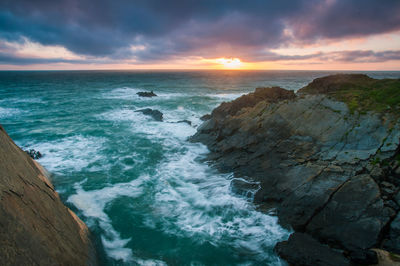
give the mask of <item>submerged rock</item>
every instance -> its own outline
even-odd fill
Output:
[[[15,145],[0,125],[0,240],[0,260],[2,265],[96,265],[95,253],[89,237],[89,231],[85,224],[69,209],[62,203],[57,193],[48,179],[48,174],[42,167],[23,151]]]
[[[33,159],[39,159],[43,156],[42,155],[40,152],[33,149],[29,149],[31,150],[25,150],[26,153]]]
[[[259,88],[254,92],[227,103],[223,103],[212,112],[211,117],[202,124],[191,140],[201,142],[207,145],[210,151],[209,159],[214,161],[217,168],[224,172],[234,172],[236,178],[246,178],[258,182],[261,187],[255,195],[255,202],[263,209],[275,207],[281,224],[290,226],[297,231],[306,233],[316,241],[359,258],[360,250],[367,254],[365,250],[385,244],[393,251],[397,251],[399,233],[394,222],[392,230],[387,230],[399,209],[396,201],[400,183],[396,177],[398,166],[395,161],[400,159],[400,125],[398,112],[382,111],[382,108],[390,98],[391,111],[400,106],[400,80],[376,80],[363,75],[336,75],[315,80],[298,93],[280,88]],[[369,98],[378,95],[392,95],[393,96],[373,98],[371,105]],[[306,254],[304,260],[305,265],[317,265],[308,262]],[[320,260],[329,261],[330,254],[326,257]],[[366,255],[365,260],[372,259]],[[356,97],[363,94],[363,98]]]
[[[151,116],[154,120],[159,121],[163,121],[163,116],[162,112],[148,108],[144,109],[137,110],[134,112],[140,112],[144,114],[145,115]]]
[[[185,123],[191,126],[192,124],[192,122],[188,120],[184,119],[186,120],[181,120],[176,123]]]
[[[148,92],[137,92],[137,95],[141,97],[156,97],[157,95],[152,91]]]

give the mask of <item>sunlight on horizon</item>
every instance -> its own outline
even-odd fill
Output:
[[[214,60],[216,61],[215,62],[222,65],[224,69],[239,69],[241,68],[243,64],[239,58],[218,58]]]

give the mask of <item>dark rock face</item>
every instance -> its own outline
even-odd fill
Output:
[[[157,95],[152,91],[150,92],[138,92],[137,95],[141,97],[156,97]]]
[[[144,109],[137,110],[134,112],[140,112],[146,115],[151,116],[154,120],[159,121],[163,121],[163,116],[162,112],[148,108]]]
[[[29,149],[31,150],[25,150],[26,153],[33,159],[39,159],[43,156],[42,155],[40,152],[33,149]]]
[[[359,265],[373,265],[378,264],[379,260],[376,252],[372,250],[359,250],[361,249],[353,251],[349,254],[349,257],[354,264]]]
[[[349,260],[341,253],[332,249],[325,245],[323,245],[308,235],[303,233],[295,233],[290,236],[288,241],[281,242],[276,245],[275,249],[278,254],[292,265],[304,265],[327,266],[339,266],[351,265]]]
[[[335,239],[334,244],[340,244],[339,247],[343,247],[348,250],[360,249],[367,249],[373,247],[378,241],[379,234],[383,227],[390,219],[393,214],[392,210],[384,208],[383,200],[381,198],[379,187],[369,175],[359,175],[352,178],[342,186],[332,197],[328,203],[311,221],[307,227],[307,231],[323,240]]]
[[[269,88],[259,89],[254,93],[243,96],[229,103],[223,103],[212,112],[211,118],[205,121],[190,140],[205,143],[211,151],[209,159],[214,161],[217,168],[222,171],[234,172],[235,177],[258,182],[261,187],[255,195],[254,200],[263,210],[271,206],[276,207],[280,223],[291,227],[295,230],[311,235],[314,240],[326,245],[327,248],[341,249],[350,259],[352,253],[355,260],[373,261],[368,252],[369,248],[386,246],[387,250],[394,251],[400,248],[397,227],[393,221],[399,209],[400,197],[398,171],[400,131],[400,124],[397,118],[389,113],[369,112],[365,113],[351,112],[346,104],[321,93],[343,88],[336,84],[360,84],[360,80],[367,82],[370,78],[364,75],[340,75],[322,79],[322,86],[318,80],[311,87],[312,94],[303,90],[300,96],[281,88]],[[291,246],[297,245],[295,240]]]
[[[88,228],[74,213],[63,204],[46,176],[47,172],[24,152],[14,144],[0,125],[0,249],[0,257],[1,265],[96,265],[95,253],[90,241]]]

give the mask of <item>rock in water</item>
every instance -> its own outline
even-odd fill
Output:
[[[43,156],[42,155],[40,152],[33,149],[29,149],[31,150],[25,150],[26,153],[33,159],[39,159]]]
[[[192,122],[188,120],[181,120],[176,123],[185,123],[191,126],[192,124]]]
[[[18,147],[14,143],[0,125],[0,240],[0,260],[2,265],[96,265],[95,253],[89,238],[89,231],[85,224],[69,209],[63,204],[46,176],[47,172]]]
[[[138,92],[137,95],[141,97],[156,97],[157,95],[152,91],[150,92]]]
[[[246,178],[258,182],[261,187],[255,195],[255,201],[263,210],[274,205],[281,224],[290,226],[295,230],[312,236],[313,241],[322,244],[327,244],[320,256],[320,261],[329,261],[329,257],[337,257],[333,251],[341,250],[357,263],[373,261],[377,258],[368,252],[369,248],[383,246],[390,251],[398,252],[400,248],[400,232],[396,216],[399,212],[399,198],[398,163],[400,156],[400,124],[398,107],[400,107],[400,80],[376,80],[364,75],[335,75],[317,79],[297,93],[277,87],[269,88],[259,88],[254,92],[227,103],[223,103],[212,112],[211,117],[202,124],[191,140],[201,142],[207,145],[210,151],[209,159],[216,162],[216,167],[224,172],[234,172],[236,178]],[[319,256],[299,251],[295,260],[287,259],[293,264],[296,259],[306,265],[318,265],[307,259],[308,255]],[[303,240],[289,242],[291,247],[301,249]],[[291,257],[285,252],[284,258]],[[305,257],[300,258],[302,252]]]
[[[140,112],[144,114],[145,115],[151,116],[154,120],[159,121],[163,121],[163,116],[162,112],[148,108],[144,109],[137,110],[134,112]]]

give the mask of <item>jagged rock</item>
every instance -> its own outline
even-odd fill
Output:
[[[205,121],[211,119],[212,116],[209,114],[205,114],[207,115],[202,115],[204,116],[200,117],[200,120]]]
[[[188,120],[181,120],[176,123],[185,123],[191,126],[192,124],[192,122]]]
[[[278,254],[279,255],[292,265],[302,265],[325,266],[343,266],[350,265],[349,261],[340,251],[329,248],[327,245],[323,245],[309,235],[302,233],[295,233],[290,236],[288,241],[279,242],[276,246],[275,249]]]
[[[33,149],[29,149],[31,150],[25,150],[26,153],[33,159],[39,159],[43,156],[42,155],[40,152]]]
[[[16,145],[0,125],[0,238],[0,260],[2,265],[96,265],[95,253],[90,241],[88,228],[75,214],[62,203],[57,193],[48,179],[48,174],[43,168]]]
[[[134,112],[140,112],[144,114],[145,115],[151,116],[154,120],[159,121],[163,121],[163,116],[162,112],[148,108],[144,109],[137,110]]]
[[[150,92],[137,92],[137,95],[141,97],[156,97],[157,95],[152,91]]]
[[[398,191],[398,183],[389,178],[388,174],[390,162],[399,150],[400,124],[396,112],[380,112],[383,103],[376,103],[380,99],[374,99],[370,102],[364,98],[356,98],[358,105],[354,108],[351,104],[352,97],[370,91],[375,92],[375,87],[379,87],[382,93],[400,93],[394,89],[400,81],[376,80],[363,75],[338,75],[317,80],[308,85],[297,94],[277,87],[259,89],[255,92],[241,97],[229,103],[223,103],[212,112],[211,117],[198,127],[197,133],[190,140],[206,144],[211,152],[209,158],[221,172],[234,172],[236,178],[248,178],[259,183],[261,188],[256,193],[254,199],[261,209],[275,207],[281,224],[290,225],[293,229],[311,234],[320,242],[349,251],[363,250],[380,245],[381,234],[385,234],[385,227],[398,209],[388,205],[394,193]],[[395,185],[395,189],[385,183],[380,184],[389,181]],[[356,89],[351,91],[353,85]]]

